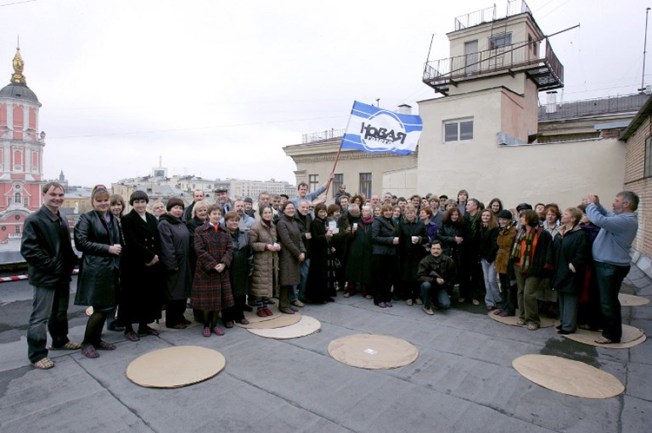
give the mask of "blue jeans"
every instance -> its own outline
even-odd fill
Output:
[[[305,299],[305,294],[307,285],[310,263],[310,258],[304,260],[301,264],[300,271],[300,283],[291,295],[290,301],[292,302],[298,299],[301,300]]]
[[[594,261],[595,275],[599,291],[603,333],[602,331],[602,335],[614,342],[620,342],[622,337],[622,328],[621,307],[618,296],[621,286],[623,280],[630,270],[630,266],[618,266]]]
[[[47,330],[51,334],[53,348],[65,345],[69,341],[68,336],[68,319],[67,314],[69,299],[69,282],[55,288],[51,287],[47,288],[33,286],[33,309],[29,321],[27,332],[28,356],[30,362],[35,363],[48,356],[48,351],[46,347],[47,341]]]
[[[494,262],[490,262],[482,258],[481,263],[486,291],[484,300],[487,307],[498,307],[502,300],[498,282],[498,276],[494,266]]]
[[[424,308],[431,308],[432,304],[431,297],[435,299],[435,306],[440,309],[447,309],[451,307],[450,298],[446,290],[446,286],[444,285],[434,284],[435,287],[433,289],[433,284],[429,282],[422,282],[421,285],[421,297],[424,304]]]

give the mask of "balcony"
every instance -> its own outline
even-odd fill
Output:
[[[523,72],[536,83],[539,91],[549,90],[563,87],[563,66],[555,54],[548,40],[523,42],[485,51],[426,62],[423,73],[423,82],[433,88],[437,92],[447,96],[451,85],[456,87],[459,82],[493,76],[507,73],[513,75],[518,72]],[[540,52],[545,53],[542,57]]]

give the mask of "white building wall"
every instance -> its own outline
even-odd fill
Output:
[[[417,192],[417,183],[418,171],[416,167],[402,170],[396,170],[383,173],[383,181],[382,192],[390,192],[398,197],[409,197]],[[424,193],[420,195],[426,195]]]
[[[507,207],[514,207],[519,203],[555,202],[564,207],[577,205],[590,190],[604,197],[612,197],[622,188],[624,177],[625,145],[615,139],[609,139],[541,145],[506,146],[498,145],[496,137],[501,124],[500,89],[492,89],[470,95],[460,95],[420,102],[420,111],[424,124],[424,129],[420,139],[417,188],[420,195],[429,192],[454,196],[461,189],[467,189],[470,195],[486,203],[494,197],[499,197]],[[474,117],[474,139],[467,142],[444,143],[442,129],[444,120],[466,117]]]

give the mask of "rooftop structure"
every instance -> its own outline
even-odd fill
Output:
[[[447,34],[450,41],[450,57],[436,60],[427,60],[424,66],[422,81],[439,93],[449,96],[460,83],[495,76],[513,76],[518,73],[523,73],[536,84],[539,91],[549,90],[563,87],[563,66],[555,54],[548,39],[537,24],[524,0],[508,0],[505,15],[499,15],[496,5],[455,18],[455,30]]]

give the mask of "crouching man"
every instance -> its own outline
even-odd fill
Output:
[[[450,300],[450,296],[455,282],[456,268],[454,261],[448,256],[444,255],[440,241],[436,240],[430,244],[430,254],[421,260],[419,264],[417,276],[421,284],[421,295],[423,302],[423,309],[426,314],[430,315],[434,314],[432,307],[433,305],[439,309],[448,309],[451,305]]]

